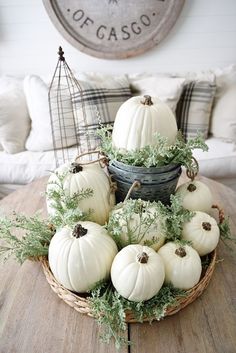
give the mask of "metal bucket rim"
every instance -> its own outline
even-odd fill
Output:
[[[170,184],[179,179],[180,175],[179,173],[178,175],[171,179],[167,181],[163,181],[159,183],[153,183],[145,184],[140,181],[141,180],[135,179],[135,180],[139,181],[141,185],[140,191],[142,187],[143,188],[150,188],[157,187],[158,185],[158,189],[161,185],[166,185]],[[117,182],[127,186],[128,187],[129,187],[133,184],[130,182],[121,180],[120,178],[116,178],[116,180]]]
[[[181,167],[181,164],[169,164],[164,166],[156,167],[148,167],[150,168],[144,167],[134,166],[115,160],[114,160],[110,162],[111,166],[113,166],[119,169],[122,169],[128,172],[132,172],[130,171],[137,173],[148,174],[155,173],[153,174],[160,173],[175,170]]]

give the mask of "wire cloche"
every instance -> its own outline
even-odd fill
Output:
[[[58,53],[59,56],[55,71],[50,85],[48,94],[53,144],[55,156],[56,164],[58,166],[71,160],[74,156],[79,154],[80,150],[79,128],[79,121],[85,119],[86,114],[83,102],[83,95],[81,87],[78,81],[74,76],[65,59],[63,50],[60,46]],[[79,100],[72,99],[76,96],[80,96]]]

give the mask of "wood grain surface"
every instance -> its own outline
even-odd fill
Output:
[[[54,294],[45,279],[41,268],[38,263],[27,261],[21,266],[11,260],[5,264],[0,264],[0,353],[89,353],[116,352],[113,342],[108,345],[99,342],[99,331],[96,323],[93,319],[78,313],[67,305]],[[209,286],[200,298],[179,313],[158,322],[139,324],[130,324],[127,334],[134,343],[131,347],[125,348],[119,352],[142,353],[146,352],[161,353],[236,353],[236,347],[236,245],[233,246],[234,251],[230,251],[224,244],[220,243],[218,252],[220,261],[217,265]],[[44,178],[20,189],[0,201],[0,214],[10,214],[13,210],[29,215],[40,209],[46,216],[44,192],[47,179]],[[208,184],[214,195],[214,201],[224,208],[226,214],[230,216],[231,232],[236,235],[236,194],[230,189],[220,184],[204,178],[204,182]]]

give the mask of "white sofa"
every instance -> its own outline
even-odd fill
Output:
[[[232,65],[226,68],[214,70],[217,87],[212,109],[211,114],[210,126],[209,130],[210,134],[206,140],[206,142],[209,148],[208,152],[203,152],[200,150],[196,150],[194,154],[199,163],[200,169],[200,173],[205,176],[221,182],[236,191],[236,65]]]
[[[205,73],[180,75],[174,74],[159,74],[125,75],[121,80],[126,80],[132,89],[132,94],[144,94],[157,95],[166,102],[175,111],[185,85],[192,80],[216,82],[216,91],[213,103],[207,111],[198,111],[197,103],[190,109],[190,113],[200,119],[204,119],[207,112],[208,118],[206,142],[209,147],[209,151],[194,150],[194,155],[198,160],[201,174],[221,182],[236,190],[236,99],[231,97],[236,97],[236,66],[233,65],[225,69],[220,69]],[[23,90],[22,81],[11,78],[14,82],[13,87],[9,82],[6,86],[6,77],[0,77],[0,199],[21,186],[50,173],[55,167],[54,151],[50,147],[37,149],[37,141],[41,142],[40,138],[44,137],[43,129],[48,132],[50,122],[48,116],[45,88],[37,90],[38,98],[35,104],[39,104],[36,114],[37,123],[34,119],[32,107],[33,97],[27,97],[27,92]],[[109,82],[109,87],[112,87],[112,77],[101,74],[81,74],[77,75],[85,82],[89,82],[97,87],[103,82]],[[76,155],[76,147],[69,147],[71,156]],[[28,86],[28,94],[33,95],[33,88]],[[36,145],[36,151],[30,148],[29,144]],[[37,133],[37,125],[42,125],[38,127],[41,133]],[[23,118],[27,113],[28,119]],[[38,103],[43,99],[45,103]],[[191,127],[195,124],[192,120]],[[32,138],[32,130],[34,130],[34,134]],[[31,134],[31,142],[28,141]],[[19,106],[15,103],[20,101]],[[115,80],[120,79],[115,76]],[[189,114],[188,119],[192,119]],[[191,128],[187,133],[191,133]]]

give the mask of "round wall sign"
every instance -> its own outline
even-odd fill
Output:
[[[176,21],[184,4],[184,0],[131,0],[127,1],[117,0],[102,0],[98,1],[92,0],[43,0],[46,9],[53,23],[63,36],[73,45],[81,51],[93,56],[110,59],[122,59],[140,54],[158,44],[168,33]]]

